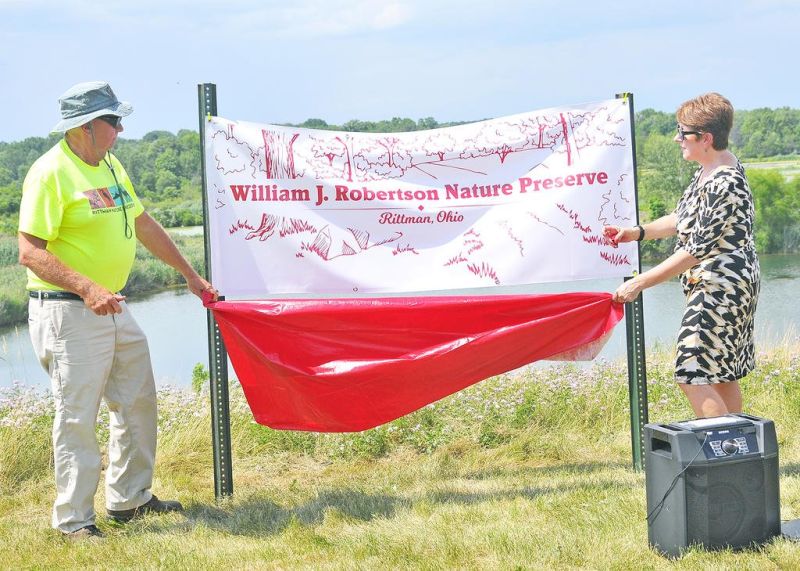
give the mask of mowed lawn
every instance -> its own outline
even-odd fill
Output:
[[[744,162],[745,169],[766,169],[775,170],[781,173],[786,179],[792,179],[800,175],[800,159],[790,159],[780,160],[765,159],[761,160]]]
[[[357,434],[322,434],[274,431],[254,424],[239,389],[232,388],[235,496],[217,504],[214,497],[208,395],[173,389],[160,390],[160,444],[154,492],[161,497],[182,500],[186,514],[148,517],[127,525],[115,525],[101,515],[97,523],[109,536],[102,541],[69,542],[48,527],[53,491],[49,438],[50,404],[48,397],[19,387],[0,396],[0,547],[3,568],[180,569],[800,569],[800,545],[781,538],[755,550],[711,552],[693,548],[682,559],[668,560],[648,548],[644,475],[631,469],[626,372],[622,363],[600,362],[587,369],[565,366],[538,368],[493,378],[382,427]],[[748,412],[776,421],[781,455],[781,506],[783,519],[800,519],[800,347],[796,341],[761,356],[759,369],[743,383]],[[671,379],[670,356],[657,353],[649,362],[650,421],[668,422],[690,418],[690,411]],[[96,505],[103,514],[102,489]]]

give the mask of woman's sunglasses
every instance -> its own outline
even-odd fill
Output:
[[[677,136],[679,141],[684,141],[687,135],[696,135],[700,136],[704,133],[700,131],[690,130],[683,130],[679,124],[677,127]]]

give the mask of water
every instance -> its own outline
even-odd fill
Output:
[[[168,384],[186,386],[190,383],[192,370],[197,363],[208,364],[206,312],[200,300],[186,290],[173,290],[138,299],[128,299],[128,305],[147,336],[158,386],[163,386]],[[8,387],[15,380],[31,385],[49,387],[48,377],[35,358],[28,334],[27,324],[4,331],[0,335],[0,387]]]
[[[129,306],[148,338],[158,386],[169,384],[186,386],[190,383],[192,369],[198,363],[208,364],[206,311],[198,299],[184,290],[174,290],[143,298],[129,300]],[[756,318],[756,341],[759,348],[773,346],[786,340],[797,341],[800,321],[800,303],[796,300],[800,289],[800,255],[761,256],[763,282]],[[648,348],[658,346],[673,348],[682,312],[684,300],[678,282],[674,280],[644,291],[645,342]],[[44,387],[49,385],[48,379],[33,355],[26,324],[0,332],[0,387],[9,387],[15,379],[29,385]],[[501,289],[502,293],[557,293],[569,291],[613,291],[620,282],[616,280],[592,280],[586,281]],[[611,360],[623,358],[626,350],[624,323],[620,323],[599,357]],[[485,293],[497,293],[496,289]]]

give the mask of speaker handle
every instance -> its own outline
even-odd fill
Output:
[[[670,459],[672,458],[672,447],[671,440],[664,434],[657,432],[653,432],[651,435],[650,449],[652,453]]]

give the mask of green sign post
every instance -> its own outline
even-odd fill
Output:
[[[643,310],[643,294],[640,294],[635,301],[626,304],[626,330],[631,432],[631,437],[633,464],[634,469],[640,472],[644,467],[643,451],[644,447],[644,427],[648,422],[648,409]],[[624,98],[629,106],[631,133],[631,149],[633,161],[635,211],[638,225],[638,171],[636,159],[634,102],[632,93],[617,94],[617,98]],[[637,271],[641,273],[641,261],[639,260]],[[637,242],[638,255],[640,259],[641,249]]]
[[[233,489],[229,402],[227,354],[217,323],[211,311],[207,310],[211,410],[212,422],[212,439],[215,481],[215,495],[217,499],[232,495]],[[198,84],[199,129],[201,146],[202,199],[204,218],[204,239],[206,279],[211,281],[211,252],[210,235],[207,224],[209,206],[207,196],[205,154],[205,127],[208,116],[217,116],[216,88],[214,84]]]

